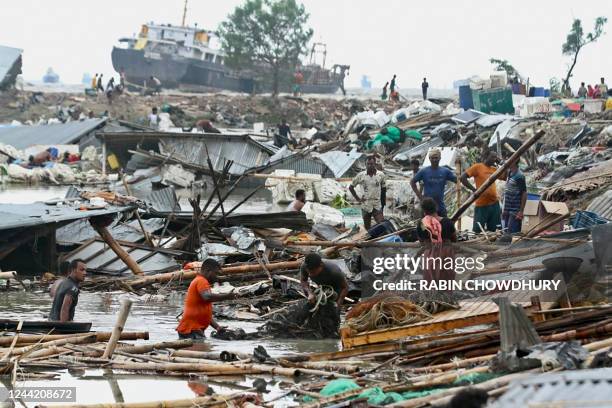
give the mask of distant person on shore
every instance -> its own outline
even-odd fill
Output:
[[[160,118],[158,114],[158,110],[157,107],[153,107],[151,112],[148,117],[149,123],[149,127],[153,128],[154,129],[158,129],[159,124],[160,122]]]
[[[577,92],[577,97],[580,98],[586,98],[588,93],[588,91],[586,87],[584,82],[582,82],[580,87]]]
[[[103,74],[100,74],[98,78],[96,89],[96,91],[100,91],[104,93],[103,78]]]
[[[389,82],[387,81],[382,89],[381,99],[384,101],[385,99],[386,101],[388,97],[387,92],[387,88],[389,84]]]
[[[457,183],[457,178],[454,172],[448,168],[439,166],[441,158],[441,151],[437,149],[432,149],[429,154],[429,158],[431,165],[420,169],[416,175],[412,179],[410,183],[412,188],[421,203],[424,197],[430,197],[437,203],[437,214],[442,217],[446,217],[447,213],[444,201],[444,194],[447,181]],[[423,191],[422,193],[417,184],[419,182],[423,182]]]
[[[110,77],[112,78],[108,81],[106,88],[106,91],[113,90],[115,86],[114,79],[114,77]]]
[[[120,72],[120,84],[122,88],[125,88],[126,77],[125,70],[122,68]]]
[[[587,87],[587,95],[589,99],[593,99],[595,94],[595,89],[589,84]]]
[[[152,90],[152,94],[160,94],[161,92],[162,86],[161,82],[158,78],[154,76],[150,76],[149,81],[150,79],[150,83]]]
[[[201,119],[203,120],[199,120],[196,124],[197,129],[204,132],[205,133],[215,133],[219,134],[222,133],[219,129],[215,128],[209,120]]]
[[[609,90],[607,85],[605,82],[605,78],[603,77],[599,79],[601,80],[599,87],[601,92],[601,96],[602,98],[607,99],[609,92]]]
[[[86,265],[84,261],[80,259],[76,259],[70,262],[70,272],[67,278],[63,280],[56,289],[49,317],[50,321],[70,322],[74,320],[75,311],[78,301],[80,289],[80,284],[84,281],[86,274]]]
[[[298,212],[301,211],[305,204],[306,200],[306,195],[305,190],[301,189],[297,189],[295,193],[295,199],[290,203],[286,209],[286,211],[294,211]]]
[[[275,138],[275,145],[278,147],[283,147],[288,143],[293,140],[293,135],[291,131],[290,127],[285,119],[284,119],[277,125],[278,133],[279,138]]]
[[[367,159],[366,166],[366,170],[357,174],[350,185],[349,190],[354,198],[361,204],[361,211],[365,229],[368,230],[371,228],[371,221],[373,217],[377,224],[384,220],[383,212],[386,201],[386,175],[381,171],[377,171],[376,164],[376,159],[374,155],[370,155]],[[361,185],[363,192],[362,198],[358,196],[355,187]]]
[[[294,87],[293,92],[295,97],[300,96],[302,91],[301,87],[304,81],[304,77],[300,69],[294,75]]]
[[[95,91],[97,88],[97,80],[98,74],[96,73],[92,79],[91,82],[91,89],[93,89]]]
[[[422,86],[422,90],[423,100],[427,100],[427,94],[429,85],[426,79],[427,78],[423,78]]]
[[[390,82],[390,91],[391,95],[395,90],[396,84],[396,74],[394,74],[391,81]]]
[[[52,157],[50,152],[46,149],[45,151],[38,153],[35,155],[30,155],[28,159],[28,165],[31,167],[39,167],[43,165],[44,163],[52,161]]]
[[[211,258],[206,258],[196,276],[190,284],[185,298],[184,309],[180,322],[176,329],[180,339],[192,339],[196,340],[205,338],[205,331],[210,325],[219,332],[223,331],[226,328],[221,326],[213,319],[213,303],[228,300],[238,299],[239,294],[233,291],[226,294],[216,294],[211,292],[211,285],[217,282],[217,273],[221,271],[221,266],[217,261]]]

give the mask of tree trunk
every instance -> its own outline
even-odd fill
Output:
[[[572,64],[569,69],[563,82],[563,89],[562,89],[564,92],[570,89],[569,84],[569,80],[571,77],[574,68],[577,62],[578,55],[581,49],[581,48],[582,47],[578,48],[574,56],[574,59]]]
[[[278,96],[279,82],[279,72],[280,70],[278,64],[274,64],[276,65],[273,65],[273,90],[272,94],[273,98]]]

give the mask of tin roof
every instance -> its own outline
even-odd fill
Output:
[[[38,226],[48,224],[61,223],[96,216],[118,213],[133,208],[126,206],[122,207],[112,206],[102,209],[82,211],[75,207],[59,207],[55,205],[50,205],[40,202],[29,204],[0,204],[0,230],[7,230],[15,228],[20,228]]]
[[[330,151],[319,155],[319,159],[331,170],[335,177],[339,178],[343,176],[353,165],[362,155],[362,153],[356,151],[356,149],[350,152],[336,151]]]
[[[500,397],[496,402],[490,405],[491,408],[510,408],[531,406],[541,408],[570,407],[593,408],[598,407],[610,407],[610,391],[612,387],[612,368],[601,368],[597,369],[568,371],[530,376],[524,379],[517,380],[511,383],[507,392]]]
[[[28,126],[10,126],[0,127],[0,142],[6,144],[10,145],[18,149],[22,150],[28,147],[41,144],[50,145],[72,144],[78,141],[82,137],[95,129],[106,121],[106,119],[86,119],[82,121],[74,121],[63,124],[59,124]]]
[[[19,59],[23,51],[23,50],[15,48],[0,45],[0,86],[2,86],[5,79],[10,72],[14,65]]]
[[[612,221],[612,188],[608,188],[608,190],[604,193],[600,195],[591,202],[587,208],[587,210],[595,213],[602,217]]]

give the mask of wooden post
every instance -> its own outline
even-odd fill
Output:
[[[107,359],[111,358],[114,351],[124,328],[124,326],[132,306],[132,301],[128,299],[123,299],[121,302],[121,306],[117,320],[112,332],[111,337],[103,354],[101,358]]]
[[[545,130],[540,130],[521,145],[513,155],[500,167],[467,199],[465,203],[462,204],[451,218],[455,222],[479,197],[483,193],[507,170],[514,161],[519,159],[522,154],[526,151],[534,144],[545,134]]]
[[[462,165],[461,158],[457,157],[455,164],[456,165],[456,169],[457,179],[460,180],[462,172]],[[457,181],[456,186],[456,192],[457,208],[459,208],[461,201],[461,183]],[[460,216],[458,220],[457,218],[457,231],[462,231],[461,220]]]
[[[107,174],[106,170],[107,162],[107,155],[106,142],[105,137],[102,144],[102,173],[105,177]]]
[[[150,247],[154,247],[154,246],[151,239],[150,239],[149,235],[144,227],[143,223],[137,208],[135,211],[136,217],[146,242]],[[132,195],[128,185],[125,178],[125,175],[122,175],[122,182],[126,191],[126,194],[131,196]]]
[[[98,225],[90,219],[90,223],[100,236],[109,246],[115,253],[129,268],[134,274],[139,275],[143,275],[143,271],[140,267],[130,256],[115,240],[112,236],[110,232],[104,226]]]

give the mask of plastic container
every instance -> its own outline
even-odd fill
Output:
[[[107,156],[107,160],[110,167],[114,170],[118,169],[120,167],[119,162],[115,154],[111,154]]]
[[[574,229],[583,228],[589,228],[596,225],[609,223],[610,222],[606,219],[593,212],[587,211],[577,211],[576,214],[572,218],[572,226]]]
[[[541,197],[539,194],[529,193],[527,195],[527,200],[537,200],[539,201]]]
[[[472,92],[472,96],[475,109],[481,112],[488,113],[494,112],[497,113],[505,113],[514,114],[514,108],[512,98],[512,91],[508,88],[496,88],[494,89],[488,89]]]

